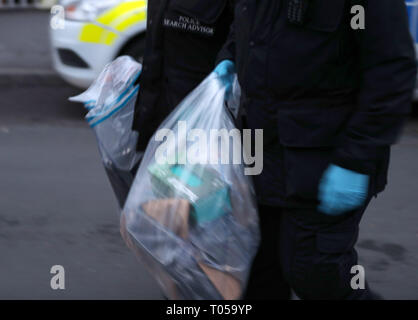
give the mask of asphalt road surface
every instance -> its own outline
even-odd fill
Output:
[[[40,78],[36,81],[6,76],[11,67],[29,70],[37,65],[48,70],[50,63],[43,48],[42,41],[46,41],[46,36],[35,32],[31,41],[28,37],[29,48],[34,49],[33,61],[15,61],[6,49],[11,48],[27,59],[21,43],[12,39],[10,45],[0,43],[0,267],[0,299],[161,299],[162,295],[155,281],[122,242],[119,232],[117,204],[102,167],[93,133],[83,120],[84,110],[80,105],[67,102],[67,97],[77,94],[79,90],[72,88],[57,80]],[[399,144],[394,146],[388,188],[378,198],[373,200],[362,222],[358,245],[360,264],[364,266],[367,278],[372,288],[388,299],[418,299],[418,119],[410,121]],[[53,265],[61,265],[65,268],[66,290],[52,290],[50,286],[51,277],[50,270]],[[33,23],[44,31],[45,14],[34,14]],[[28,20],[14,20],[0,13],[0,26],[8,18],[10,23],[23,23]],[[0,39],[4,39],[6,31],[0,28]],[[21,29],[18,33],[22,40],[27,37]],[[24,27],[27,32],[33,28]]]
[[[49,31],[49,13],[46,11],[0,11],[0,71],[6,69],[13,70],[26,68],[35,69],[41,69],[43,70],[51,68],[51,57],[48,43]]]
[[[0,112],[0,299],[161,299],[161,294],[155,282],[122,241],[119,231],[119,220],[117,204],[101,164],[95,139],[89,127],[84,123],[82,106],[64,101],[67,97],[79,91],[63,86],[47,87],[7,87],[2,86],[0,90],[1,103]],[[50,270],[53,265],[61,265],[65,268],[66,290],[52,290],[50,284],[51,277]]]

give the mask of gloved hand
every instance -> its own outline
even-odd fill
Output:
[[[368,194],[369,176],[345,169],[335,165],[331,164],[324,173],[320,182],[319,189],[319,198],[320,204],[318,210],[329,215],[339,215],[343,213],[357,208],[364,204]]]
[[[214,70],[214,71],[221,79],[226,87],[226,99],[229,97],[232,92],[233,76],[235,72],[235,63],[230,60],[224,60],[218,64]]]

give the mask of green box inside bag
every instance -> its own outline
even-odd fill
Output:
[[[229,194],[229,185],[222,180],[219,173],[215,170],[207,166],[200,165],[162,164],[156,163],[148,167],[154,192],[159,198],[178,198],[187,199],[190,203],[192,208],[191,215],[199,224],[214,220],[231,211],[231,204]]]

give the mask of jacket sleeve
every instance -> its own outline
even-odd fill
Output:
[[[416,59],[414,45],[409,32],[406,6],[404,0],[364,0],[365,16],[365,30],[353,30],[359,55],[361,79],[357,97],[357,107],[347,126],[343,140],[335,155],[334,163],[348,169],[371,175],[374,170],[374,165],[386,148],[396,142],[405,121],[410,111],[412,95],[416,79]]]
[[[227,39],[224,45],[218,54],[216,61],[216,65],[218,65],[221,61],[226,60],[230,60],[235,62],[235,29],[234,22],[232,22],[231,25],[229,34]]]
[[[145,41],[145,50],[143,60],[143,69],[139,81],[141,86],[136,103],[132,129],[138,131],[144,132],[148,128],[147,124],[151,121],[155,114],[155,106],[161,92],[162,60],[162,32],[161,21],[167,2],[166,0],[155,0],[148,1],[147,16],[147,29]]]

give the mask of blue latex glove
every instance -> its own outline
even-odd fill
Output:
[[[221,79],[226,87],[226,97],[229,97],[232,92],[233,77],[235,72],[235,63],[230,60],[223,60],[223,61],[219,63],[216,67],[214,71]]]
[[[368,194],[369,176],[345,169],[335,165],[331,164],[324,173],[320,182],[319,189],[319,198],[320,204],[318,210],[329,215],[338,215],[357,208],[364,204]]]

